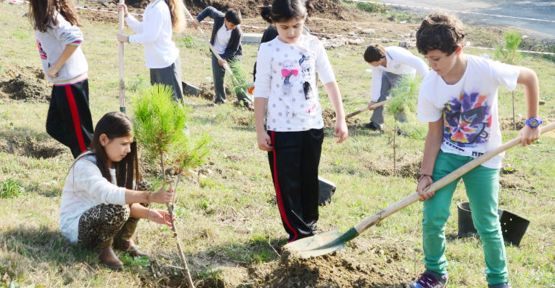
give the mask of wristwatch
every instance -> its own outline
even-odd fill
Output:
[[[533,129],[534,129],[540,126],[543,122],[541,118],[537,117],[530,117],[525,121],[525,125]]]

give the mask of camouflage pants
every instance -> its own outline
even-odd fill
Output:
[[[101,204],[91,208],[84,213],[79,220],[78,234],[78,241],[87,247],[94,248],[104,242],[113,240],[116,235],[122,228],[129,218],[130,212],[129,206],[125,205],[125,206],[110,204]]]

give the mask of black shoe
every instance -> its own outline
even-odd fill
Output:
[[[363,125],[363,129],[364,128],[374,131],[378,131],[382,132],[383,130],[381,125],[373,122],[369,122],[369,123]]]
[[[399,128],[398,127],[396,132],[398,136],[408,137],[409,136],[407,132],[404,131]]]

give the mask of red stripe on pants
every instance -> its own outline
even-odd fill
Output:
[[[289,229],[293,234],[293,239],[290,241],[294,241],[298,239],[298,232],[293,227],[290,223],[286,215],[282,197],[281,193],[281,189],[278,180],[277,157],[277,153],[275,147],[275,131],[271,131],[271,142],[274,147],[272,152],[273,154],[273,158],[274,184],[276,192],[277,198],[278,207],[282,220]]]
[[[82,152],[86,151],[86,147],[81,127],[80,119],[78,111],[73,92],[70,84],[65,86],[66,97],[70,112],[75,132],[79,147]]]

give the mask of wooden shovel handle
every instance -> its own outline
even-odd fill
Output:
[[[345,118],[347,119],[359,114],[366,111],[370,111],[383,106],[390,100],[385,100],[380,102],[375,103],[370,107],[367,105],[347,115],[346,116]]]
[[[520,137],[517,137],[509,141],[493,150],[488,152],[481,156],[464,165],[432,184],[428,189],[428,191],[437,191],[458,178],[500,153],[520,144]],[[365,218],[355,226],[355,228],[359,234],[368,228],[374,225],[383,219],[409,205],[419,200],[419,196],[418,193],[413,193],[407,197],[393,204],[373,215]],[[541,135],[555,129],[555,123],[552,123],[541,128]]]
[[[119,94],[120,108],[120,112],[126,113],[125,102],[125,93],[124,70],[124,43],[120,41],[118,49],[119,71]],[[120,10],[118,14],[118,18],[119,22],[118,24],[119,32],[122,33],[124,28],[124,12]],[[124,0],[120,0],[118,4],[125,4]]]

